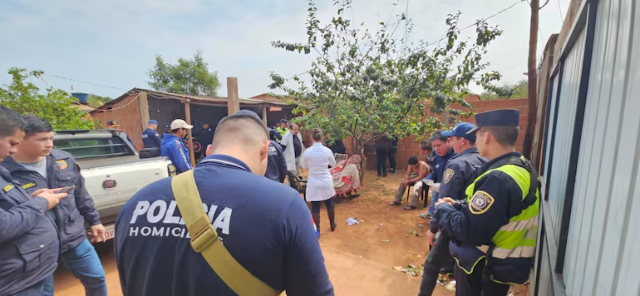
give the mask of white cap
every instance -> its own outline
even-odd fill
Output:
[[[174,130],[182,128],[188,129],[192,129],[193,127],[193,126],[186,123],[187,122],[181,119],[177,119],[173,121],[170,126],[170,130]]]

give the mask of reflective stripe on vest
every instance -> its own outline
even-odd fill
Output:
[[[508,224],[501,227],[493,237],[492,241],[495,245],[492,257],[501,259],[512,258],[530,258],[534,257],[537,236],[539,213],[539,190],[536,193],[536,202],[524,210],[518,215],[511,218]],[[510,176],[518,185],[522,193],[522,201],[529,192],[530,178],[530,173],[525,169],[519,166],[513,165],[505,165],[495,169],[489,170],[481,175],[470,185],[466,188],[467,201],[470,202],[474,192],[475,183],[485,175],[493,171],[500,171]],[[484,253],[488,252],[489,246],[484,245],[477,248]]]

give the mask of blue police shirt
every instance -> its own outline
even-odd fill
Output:
[[[448,160],[455,155],[455,151],[451,148],[447,154],[443,156],[441,156],[437,154],[435,154],[434,163],[434,170],[426,177],[422,180],[430,179],[431,180],[435,183],[441,183],[442,181],[444,171]]]
[[[220,155],[213,155],[206,158],[196,167],[194,174],[204,207],[215,229],[231,255],[252,274],[276,290],[287,290],[287,295],[334,295],[333,287],[329,279],[308,208],[298,193],[289,187],[252,173],[244,163],[232,157]],[[123,207],[116,221],[115,256],[124,295],[148,296],[163,295],[236,295],[215,273],[200,254],[194,252],[190,245],[188,233],[184,225],[173,197],[170,177],[153,183],[136,193]]]
[[[148,128],[142,133],[141,137],[143,141],[144,147],[145,148],[160,148],[161,146],[161,140],[159,134],[155,131],[149,128]]]

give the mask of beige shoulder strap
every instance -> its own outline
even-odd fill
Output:
[[[268,295],[277,295],[281,294],[254,276],[235,260],[218,238],[218,236],[203,208],[202,201],[195,182],[193,170],[190,170],[173,178],[171,184],[174,197],[191,238],[191,245],[195,252],[199,253],[203,256],[214,271],[235,293],[241,296]]]

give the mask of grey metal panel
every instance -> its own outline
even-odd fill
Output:
[[[640,295],[637,268],[640,264],[640,255],[637,251],[640,247],[640,218],[637,214],[640,210],[640,204],[632,202],[634,197],[640,197],[640,177],[637,170],[640,165],[640,99],[640,58],[637,54],[640,50],[640,6],[629,0],[600,0],[599,4],[590,81],[585,113],[585,126],[582,137],[576,182],[576,195],[574,199],[564,271],[567,295]]]
[[[543,241],[543,246],[540,263],[540,270],[541,268],[540,276],[537,280],[539,281],[538,291],[538,295],[553,295],[552,271],[553,269],[549,264],[549,257],[547,241]]]
[[[551,149],[551,145],[552,141],[551,140],[554,135],[554,129],[555,127],[553,118],[555,117],[556,107],[556,102],[558,94],[559,79],[561,74],[556,74],[553,78],[553,90],[551,94],[551,97],[549,101],[550,106],[549,119],[550,117],[549,123],[549,127],[547,130],[548,134],[549,132],[548,139],[545,144],[546,145],[545,150],[545,155],[544,159],[545,163],[544,168],[544,172],[541,173],[542,176],[547,176],[547,172],[549,171],[549,163],[550,159],[549,154],[552,153]],[[543,192],[547,192],[544,189]]]
[[[552,153],[554,153],[551,171],[551,175],[547,176],[550,181],[548,200],[551,212],[551,216],[547,223],[554,223],[556,232],[553,234],[558,241],[559,237],[559,232],[567,182],[567,173],[569,164],[572,136],[574,128],[578,95],[582,70],[583,58],[586,35],[586,30],[582,30],[575,44],[571,49],[566,58],[562,73],[562,84],[558,98],[559,102],[558,109],[558,120],[554,135],[555,143]]]

